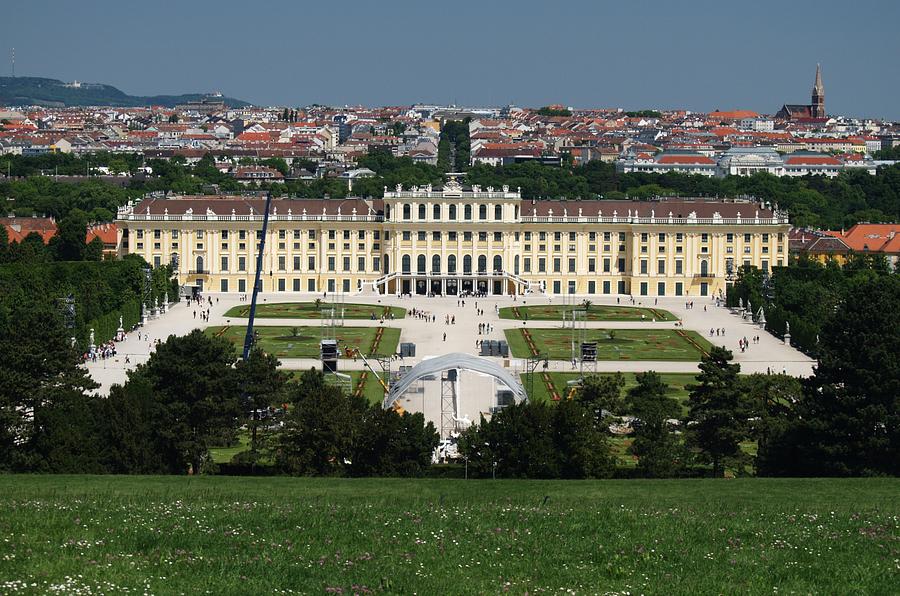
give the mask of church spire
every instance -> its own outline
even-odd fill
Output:
[[[817,64],[814,86],[812,92],[810,111],[812,117],[817,119],[826,118],[825,103],[825,97],[824,86],[822,81],[820,64]]]

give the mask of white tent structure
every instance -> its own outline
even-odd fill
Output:
[[[511,390],[515,401],[519,403],[528,400],[524,388],[518,378],[490,360],[469,354],[459,353],[450,353],[422,361],[411,369],[397,382],[392,385],[383,402],[383,409],[390,409],[394,404],[407,390],[410,386],[421,378],[431,376],[446,370],[454,369],[471,371],[491,376]]]

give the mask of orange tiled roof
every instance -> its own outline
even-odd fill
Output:
[[[759,117],[759,114],[750,110],[733,110],[731,111],[716,111],[709,114],[709,119],[728,120],[737,120],[747,118],[755,118]]]

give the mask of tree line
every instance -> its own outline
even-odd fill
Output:
[[[8,471],[177,474],[215,472],[209,449],[247,441],[230,465],[230,472],[341,476],[414,476],[427,474],[439,435],[421,414],[402,414],[345,394],[314,369],[293,378],[278,368],[278,360],[255,347],[247,361],[237,361],[233,344],[197,330],[162,342],[147,362],[130,371],[126,384],[112,387],[108,397],[93,396],[94,386],[81,366],[54,300],[20,299],[0,300],[0,469]],[[511,478],[602,478],[618,476],[665,477],[709,475],[824,476],[895,475],[900,471],[900,362],[896,348],[900,343],[900,278],[896,275],[854,277],[836,309],[823,321],[815,374],[805,381],[778,373],[743,375],[725,348],[714,348],[703,359],[684,411],[656,372],[639,373],[636,385],[625,392],[622,376],[587,376],[573,398],[555,404],[527,403],[509,406],[464,431],[458,444],[471,476]],[[616,454],[623,444],[612,437],[630,427],[626,452],[638,460],[633,470],[616,465]]]
[[[634,475],[648,477],[747,475],[776,476],[840,476],[897,475],[900,471],[900,373],[900,277],[894,275],[852,277],[836,308],[824,316],[814,376],[802,380],[779,373],[742,375],[730,352],[718,346],[702,359],[696,383],[688,386],[687,414],[683,416],[678,402],[667,395],[668,388],[656,372],[636,374],[636,385],[624,393],[622,376],[605,377],[587,376],[574,397],[553,406],[542,403],[526,403],[510,406],[466,431],[459,443],[472,474],[489,477],[546,478],[599,478],[625,474],[613,464],[612,432],[625,415],[633,427],[626,453],[638,458]]]
[[[29,260],[0,264],[0,308],[7,312],[14,308],[27,308],[31,305],[46,302],[53,305],[54,312],[63,313],[63,300],[71,297],[74,307],[74,315],[64,322],[69,326],[66,337],[75,337],[80,351],[84,351],[89,343],[90,328],[95,330],[95,343],[107,341],[115,335],[121,316],[124,327],[128,330],[139,322],[142,303],[146,298],[149,307],[161,305],[165,297],[174,303],[179,300],[178,286],[173,277],[171,267],[165,266],[150,270],[145,261],[137,256],[131,255],[120,261],[74,261],[68,262]],[[146,277],[145,268],[149,271],[149,281]],[[44,247],[42,242],[34,247]]]
[[[789,210],[792,223],[798,226],[838,229],[860,222],[884,222],[900,220],[900,164],[880,167],[874,176],[862,171],[845,171],[833,178],[821,176],[777,177],[765,173],[719,178],[682,174],[618,173],[614,164],[595,161],[582,165],[566,163],[559,167],[527,162],[496,167],[483,164],[469,166],[469,141],[467,124],[453,121],[446,123],[440,140],[437,166],[416,162],[407,157],[394,157],[388,148],[377,148],[359,159],[357,165],[377,172],[375,177],[355,181],[352,195],[380,198],[385,187],[442,184],[446,170],[467,172],[466,182],[486,186],[520,188],[525,199],[595,200],[600,199],[648,199],[656,196],[725,197],[751,195]],[[8,209],[19,215],[44,214],[61,218],[76,208],[86,212],[90,221],[111,221],[117,207],[146,192],[157,191],[197,194],[246,190],[232,176],[218,171],[211,153],[192,166],[178,155],[170,160],[150,159],[144,164],[153,168],[151,176],[134,180],[124,189],[98,179],[72,183],[54,182],[52,178],[34,176],[40,172],[51,172],[59,165],[61,172],[83,173],[89,159],[134,171],[143,163],[140,156],[99,154],[83,157],[55,154],[42,156],[6,156],[13,175],[30,176],[24,180],[0,182],[0,195],[9,198]],[[293,195],[304,198],[346,198],[351,192],[344,180],[326,177],[313,180],[288,180],[284,184],[258,183],[254,188],[271,190],[276,196]],[[275,158],[259,162],[284,172],[289,168],[283,159]],[[315,170],[316,163],[302,159],[293,165]]]
[[[784,337],[789,325],[792,344],[812,356],[817,356],[821,332],[830,316],[847,298],[847,294],[859,280],[875,278],[900,272],[897,268],[892,269],[884,255],[851,253],[843,266],[833,259],[823,263],[803,255],[792,261],[790,266],[773,268],[770,277],[754,266],[742,266],[738,271],[735,282],[727,289],[726,306],[733,307],[752,305],[754,319],[758,318],[761,307],[765,317],[765,328],[778,337]]]
[[[72,473],[163,474],[214,473],[210,448],[235,444],[240,427],[250,432],[250,446],[235,462],[244,474],[263,468],[285,474],[347,476],[420,475],[429,464],[438,439],[434,427],[420,414],[402,415],[344,394],[341,389],[327,383],[321,371],[309,370],[294,381],[278,368],[278,361],[255,347],[247,361],[236,361],[234,345],[223,339],[211,337],[197,329],[181,337],[171,336],[157,347],[150,359],[130,372],[126,384],[112,386],[108,398],[91,393],[97,386],[88,378],[68,340],[58,312],[48,303],[0,308],[0,470],[19,472]]]

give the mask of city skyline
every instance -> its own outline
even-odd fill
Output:
[[[278,5],[261,14],[247,14],[246,7],[228,2],[182,6],[171,4],[152,14],[125,14],[109,1],[76,8],[60,2],[38,2],[16,6],[0,26],[6,58],[3,74],[10,75],[12,47],[16,54],[16,74],[111,84],[133,95],[216,91],[260,105],[406,105],[416,103],[537,106],[557,103],[579,108],[603,107],[681,109],[696,111],[748,109],[773,115],[782,105],[808,101],[816,63],[822,63],[830,114],[878,118],[900,119],[900,110],[892,100],[900,89],[895,57],[900,45],[889,30],[900,10],[894,3],[864,2],[853,7],[831,2],[798,2],[785,6],[767,1],[752,14],[706,2],[692,3],[692,11],[658,2],[643,2],[639,7],[574,3],[569,10],[520,2],[515,12],[498,3],[477,7],[462,2],[453,14],[411,2],[394,2],[387,6],[349,3],[340,11],[321,5]],[[57,16],[44,22],[42,36],[29,35],[22,25],[49,14]],[[863,40],[866,51],[846,49],[852,39]],[[857,17],[877,8],[881,18],[863,21]],[[73,35],[73,31],[96,31],[97,35]]]

